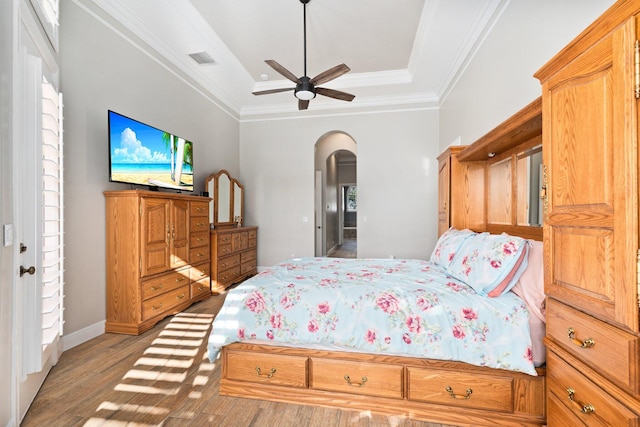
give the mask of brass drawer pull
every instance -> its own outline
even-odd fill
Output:
[[[152,305],[152,310],[154,310],[154,311],[159,309],[162,308],[163,304],[162,301],[160,304],[156,306],[154,305]]]
[[[156,287],[157,286],[152,286],[150,290],[154,292],[160,290],[163,288],[163,285],[161,284]]]
[[[177,296],[176,295],[176,299],[180,300],[184,299],[186,295],[184,294],[186,293],[183,293],[181,294]]]
[[[570,327],[567,331],[568,333],[568,338],[576,345],[582,348],[589,348],[594,346],[596,341],[591,338],[581,341],[575,337],[575,333],[574,329]]]
[[[176,277],[176,282],[178,282],[178,283],[183,281],[186,280],[185,277],[181,276],[177,278]]]
[[[276,371],[276,369],[275,368],[271,368],[269,374],[263,375],[261,372],[261,368],[257,366],[255,369],[258,377],[271,378],[272,378]]]
[[[575,392],[573,388],[567,388],[568,397],[570,401],[574,403],[579,408],[582,413],[589,414],[595,413],[595,408],[590,404],[583,404],[574,399],[574,396]]]
[[[358,387],[364,387],[364,386],[367,381],[368,380],[366,376],[363,376],[360,383],[352,383],[349,375],[345,375],[344,378],[348,385]]]
[[[447,391],[452,398],[457,399],[470,399],[472,393],[472,389],[470,388],[466,390],[466,394],[465,395],[459,394],[455,394],[451,386],[446,386],[445,390]]]

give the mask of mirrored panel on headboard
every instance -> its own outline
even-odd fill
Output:
[[[541,226],[543,215],[542,211],[543,207],[540,198],[540,194],[542,183],[542,145],[537,146],[523,151],[517,154],[516,172],[517,186],[517,196],[516,207],[517,211],[516,220],[516,225],[531,226]]]
[[[243,219],[243,204],[244,188],[237,179],[233,178],[225,169],[220,171],[207,177],[205,185],[211,199],[210,216],[210,223],[215,227],[241,226]]]

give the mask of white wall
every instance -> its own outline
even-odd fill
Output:
[[[441,151],[459,138],[461,146],[470,144],[541,95],[541,85],[532,75],[613,4],[614,0],[511,0],[496,24],[451,92],[441,105],[440,114],[440,147]]]
[[[293,256],[314,256],[314,144],[329,131],[342,131],[352,137],[357,144],[358,222],[358,257],[390,257],[427,258],[435,243],[437,232],[437,192],[438,114],[436,110],[413,111],[306,118],[271,121],[257,121],[241,123],[240,167],[246,190],[245,209],[248,224],[259,225],[258,262],[259,266],[268,266]]]
[[[225,168],[233,174],[239,171],[238,152],[239,126],[237,120],[229,116],[189,85],[128,42],[73,1],[61,1],[61,89],[64,95],[65,204],[66,249],[65,320],[64,333],[68,335],[105,320],[105,207],[103,191],[131,189],[128,185],[108,182],[107,110],[111,109],[159,128],[179,135],[192,141],[194,153],[195,189],[197,193],[204,190],[204,179],[212,172]]]

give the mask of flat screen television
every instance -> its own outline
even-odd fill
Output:
[[[193,146],[192,142],[146,124],[109,110],[108,117],[110,181],[148,187],[153,190],[161,188],[170,189],[188,192],[193,192]]]

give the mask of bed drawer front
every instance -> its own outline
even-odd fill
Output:
[[[547,301],[547,322],[546,329],[548,337],[570,354],[592,367],[596,368],[607,375],[610,379],[628,388],[633,391],[637,391],[638,380],[634,376],[635,368],[638,364],[637,351],[639,342],[637,337],[554,300],[550,298]],[[573,328],[575,343],[569,336],[569,328]],[[582,347],[577,343],[586,343],[586,347]],[[593,345],[589,346],[588,340],[593,340]]]
[[[403,366],[372,363],[312,358],[310,366],[310,387],[316,389],[356,394],[394,398],[403,398]]]
[[[548,403],[550,418],[555,419],[571,412],[573,421],[570,425],[605,426],[637,426],[640,421],[640,417],[596,385],[553,352],[549,350],[547,358],[547,367]],[[583,413],[582,408],[590,404],[594,412]],[[569,389],[573,390],[573,402],[570,398]],[[559,407],[562,415],[555,413]]]
[[[165,313],[176,307],[182,303],[188,302],[190,298],[190,289],[188,284],[186,285],[151,299],[144,301],[142,305],[142,321],[146,320],[158,315]]]
[[[269,355],[261,353],[255,353],[240,351],[230,350],[225,352],[226,379],[269,384],[303,388],[307,388],[307,358],[303,357],[282,355]]]
[[[505,412],[513,412],[513,379],[506,377],[488,376],[460,373],[448,370],[439,370],[408,367],[408,399],[451,406],[458,406],[468,408],[474,408]]]

